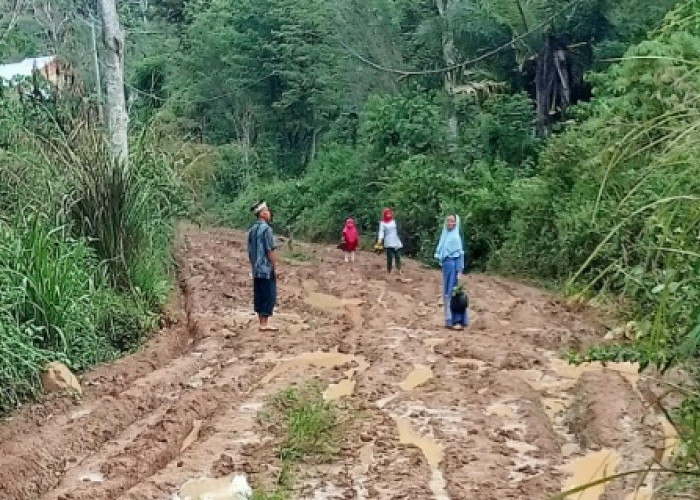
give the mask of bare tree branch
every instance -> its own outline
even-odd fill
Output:
[[[14,27],[23,8],[25,0],[14,0],[11,7],[9,8],[9,12],[0,14],[0,40],[1,42]]]
[[[67,32],[68,24],[70,20],[70,15],[66,6],[59,0],[31,0],[35,19],[42,28],[47,39],[51,44],[55,52],[64,43]]]

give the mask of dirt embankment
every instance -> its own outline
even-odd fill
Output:
[[[652,415],[644,419],[643,383],[630,365],[570,367],[558,357],[559,349],[591,343],[602,334],[592,319],[570,311],[554,297],[533,288],[490,276],[469,275],[472,327],[462,332],[443,330],[439,275],[408,261],[404,280],[386,279],[380,257],[361,253],[353,270],[334,249],[301,245],[283,266],[278,315],[279,333],[258,333],[250,305],[249,274],[242,234],[233,231],[185,229],[181,246],[181,296],[174,305],[178,321],[155,336],[141,352],[83,376],[85,395],[81,402],[59,397],[23,409],[0,427],[0,500],[169,499],[190,479],[244,473],[253,484],[268,483],[280,471],[272,441],[256,418],[265,401],[278,390],[316,377],[329,387],[326,392],[354,420],[333,463],[306,467],[297,479],[297,498],[380,499],[544,499],[565,487],[642,465],[662,454],[662,422]],[[587,493],[582,499],[643,499],[644,489],[635,496],[636,481],[633,477]],[[646,487],[649,494],[656,478],[648,477]]]

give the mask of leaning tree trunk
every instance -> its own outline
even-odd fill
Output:
[[[563,114],[571,103],[572,69],[565,44],[550,34],[546,39],[544,46],[537,58],[535,83],[536,87],[536,101],[538,133],[543,136],[549,135],[549,129],[553,116],[559,112]]]
[[[105,69],[104,74],[106,90],[106,96],[109,142],[110,150],[113,160],[121,162],[126,162],[128,158],[128,138],[127,134],[128,122],[124,90],[124,34],[120,25],[115,3],[115,0],[99,0],[103,26],[103,38],[105,49]]]

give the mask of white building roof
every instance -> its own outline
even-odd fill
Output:
[[[26,58],[22,61],[17,63],[5,64],[0,65],[0,79],[9,81],[18,76],[21,77],[30,77],[35,69],[41,69],[54,60],[57,56],[43,56],[45,57]]]

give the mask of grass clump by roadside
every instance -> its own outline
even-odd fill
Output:
[[[323,399],[322,388],[318,382],[311,382],[299,387],[285,388],[273,396],[259,416],[259,421],[275,435],[277,445],[276,454],[281,462],[281,469],[272,490],[255,488],[253,500],[286,500],[291,498],[296,470],[300,464],[313,464],[328,463],[338,452],[340,448],[342,420],[339,410],[333,403]]]

